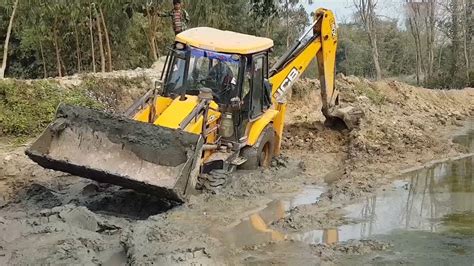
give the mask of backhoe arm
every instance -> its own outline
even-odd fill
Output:
[[[284,103],[286,94],[294,83],[307,68],[313,59],[316,57],[318,62],[319,76],[321,87],[322,113],[327,117],[329,116],[329,109],[337,103],[338,92],[335,88],[334,80],[335,76],[335,62],[337,43],[337,34],[335,18],[332,11],[321,8],[316,11],[312,27],[308,30],[305,33],[278,61],[270,70],[270,76],[269,80],[272,86],[273,103],[280,104]]]
[[[275,130],[277,144],[274,152],[276,156],[280,153],[286,110],[286,94],[294,83],[308,67],[312,60],[316,57],[318,62],[319,79],[321,84],[321,91],[322,111],[328,121],[332,120],[332,115],[331,108],[337,104],[338,98],[338,92],[335,88],[335,62],[337,43],[337,34],[335,17],[331,11],[326,9],[320,8],[315,12],[313,24],[284,55],[280,57],[276,64],[271,69],[269,75],[269,80],[272,85],[272,94],[274,106],[278,113],[273,122]]]

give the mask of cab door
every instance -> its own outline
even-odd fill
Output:
[[[252,60],[251,73],[251,96],[250,103],[249,118],[251,122],[256,119],[263,114],[264,110],[264,99],[265,87],[264,82],[268,74],[267,71],[267,62],[265,54],[259,54],[253,56]]]

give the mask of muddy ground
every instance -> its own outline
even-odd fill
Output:
[[[152,264],[302,264],[335,263],[339,254],[361,254],[390,248],[390,244],[374,241],[352,241],[334,244],[311,245],[283,236],[309,230],[331,228],[345,223],[341,209],[346,205],[389,185],[402,170],[422,165],[432,160],[446,158],[468,152],[467,148],[451,141],[452,135],[463,127],[471,127],[474,114],[474,89],[447,91],[435,91],[414,87],[395,81],[372,82],[360,78],[339,76],[337,80],[342,103],[358,106],[364,110],[365,116],[357,130],[335,130],[324,127],[319,101],[318,81],[306,80],[298,83],[289,106],[282,156],[276,159],[270,169],[235,173],[230,184],[216,194],[200,194],[181,206],[154,197],[44,169],[31,162],[24,154],[25,146],[12,145],[10,139],[2,139],[0,149],[0,265],[11,264]],[[263,223],[255,222],[251,215],[278,199],[290,199],[309,186],[322,186],[322,193],[318,199],[288,208],[279,208],[275,220],[261,214]],[[243,243],[231,233],[243,234],[247,225],[256,228],[266,237],[257,237],[254,242],[251,235],[243,235],[247,240]]]

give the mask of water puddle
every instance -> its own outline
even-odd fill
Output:
[[[413,169],[404,173],[398,181],[393,182],[391,189],[367,198],[344,208],[348,223],[339,227],[287,234],[273,229],[268,225],[285,217],[290,210],[298,206],[315,203],[324,191],[322,187],[309,187],[297,196],[288,200],[276,200],[245,218],[230,226],[225,230],[224,237],[227,243],[233,246],[244,247],[286,240],[283,245],[313,244],[331,244],[350,240],[369,239],[379,239],[395,244],[391,253],[377,254],[371,257],[365,256],[352,256],[341,258],[341,264],[396,264],[403,263],[430,264],[434,262],[450,262],[448,258],[460,265],[474,260],[474,156],[470,154],[449,160],[434,162],[422,168]],[[474,152],[473,130],[468,128],[464,134],[458,135],[453,141],[464,145]]]
[[[431,167],[408,173],[405,181],[398,181],[393,184],[393,190],[366,199],[362,202],[346,207],[347,219],[353,223],[336,228],[333,233],[338,241],[346,241],[352,239],[363,239],[378,235],[388,234],[395,230],[412,230],[434,232],[442,232],[451,228],[455,224],[459,231],[465,230],[474,232],[474,189],[473,166],[474,157],[471,156],[450,162],[438,163]],[[298,235],[298,238],[307,243],[314,244],[323,243],[325,230],[316,230]]]
[[[335,228],[329,228],[300,233],[288,234],[274,230],[269,225],[285,217],[288,211],[298,206],[315,203],[324,191],[321,187],[308,187],[295,197],[287,200],[275,200],[241,220],[229,226],[224,234],[226,243],[240,247],[284,240],[291,240],[303,242],[309,244],[330,244],[355,239],[365,239],[383,235],[388,235],[397,230],[436,232],[454,231],[474,235],[474,187],[473,168],[474,156],[469,156],[452,161],[440,162],[429,167],[416,170],[405,174],[404,179],[393,182],[391,190],[368,198],[358,203],[350,205],[344,208],[348,224]]]
[[[285,217],[288,211],[298,206],[316,203],[321,195],[325,190],[323,187],[315,186],[308,186],[299,194],[295,197],[289,199],[275,200],[269,203],[263,208],[254,212],[236,223],[229,226],[227,230],[225,230],[224,237],[225,241],[230,245],[240,247],[251,245],[256,245],[276,241],[281,241],[289,238],[288,236],[278,231],[274,230],[269,227],[270,224]]]
[[[389,251],[360,256],[349,256],[343,259],[338,263],[351,265],[380,264],[449,265],[472,265],[474,258],[474,156],[470,156],[455,161],[435,164],[434,166],[407,174],[408,179],[406,185],[400,184],[397,189],[378,196],[366,199],[363,203],[350,206],[346,209],[351,213],[347,216],[357,223],[338,228],[339,241],[350,239],[373,238],[392,243],[394,247]]]

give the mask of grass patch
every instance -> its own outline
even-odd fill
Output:
[[[53,81],[29,81],[7,80],[0,80],[0,136],[25,137],[30,137],[38,134],[51,122],[54,117],[57,106],[62,102],[97,109],[104,109],[104,105],[97,101],[86,88],[82,88],[66,89],[59,86],[59,84]]]

